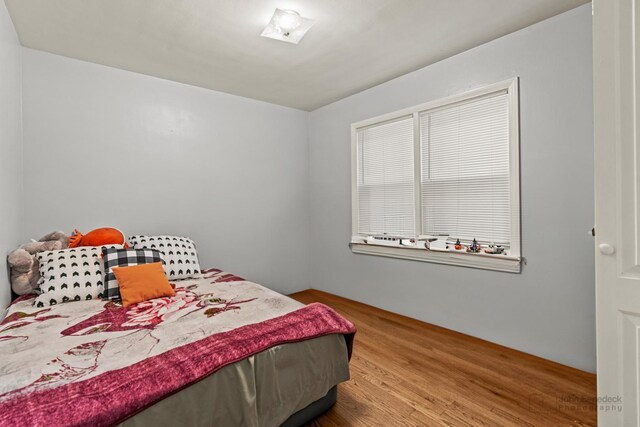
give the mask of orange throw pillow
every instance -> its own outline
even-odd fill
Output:
[[[114,267],[113,271],[119,286],[122,302],[124,307],[140,302],[156,298],[170,296],[174,296],[175,292],[172,287],[167,278],[161,262],[151,263],[125,267]]]
[[[123,233],[117,229],[109,227],[103,227],[91,231],[85,235],[81,234],[76,228],[69,238],[69,247],[73,248],[81,246],[100,246],[114,244],[122,244],[126,249],[128,246]]]

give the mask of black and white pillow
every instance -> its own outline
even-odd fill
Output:
[[[103,298],[106,300],[112,300],[120,298],[119,286],[113,270],[114,267],[124,267],[159,262],[165,263],[160,252],[153,249],[124,249],[106,248],[103,251],[104,269],[104,287]]]
[[[104,272],[102,258],[102,247],[81,247],[52,251],[41,252],[36,254],[39,264],[40,278],[38,284],[41,294],[34,300],[34,305],[38,307],[50,306],[65,302],[73,301],[90,300],[102,297],[104,288],[103,279]]]
[[[133,248],[138,249],[146,248],[159,250],[163,255],[165,262],[164,268],[169,280],[176,280],[200,277],[200,268],[195,244],[190,238],[175,236],[153,236],[137,235],[129,237],[129,243]]]

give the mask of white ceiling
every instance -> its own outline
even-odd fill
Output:
[[[530,25],[588,2],[582,0],[5,0],[23,46],[92,62],[305,110],[311,110]],[[315,19],[316,23],[298,46],[259,36],[276,7],[297,10],[302,16]]]

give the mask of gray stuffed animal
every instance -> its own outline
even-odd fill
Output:
[[[64,249],[68,248],[69,240],[67,235],[60,231],[55,231],[44,236],[38,241],[34,241],[23,245],[9,254],[8,261],[11,271],[11,285],[14,292],[19,295],[38,293],[38,281],[40,277],[39,270],[39,264],[34,254],[39,252]]]

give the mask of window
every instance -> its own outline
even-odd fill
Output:
[[[516,272],[520,271],[519,157],[517,78],[468,93],[447,98],[358,123],[352,125],[352,167],[353,217],[352,250],[356,252]],[[470,248],[475,240],[480,246],[479,253]]]

